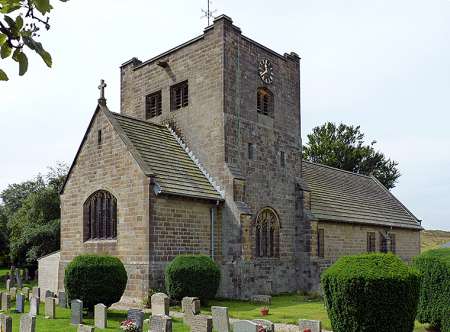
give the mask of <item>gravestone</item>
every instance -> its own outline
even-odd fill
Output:
[[[1,303],[2,301],[1,310],[7,312],[10,308],[10,296],[7,292],[3,292],[2,294]]]
[[[248,320],[240,320],[233,323],[233,332],[258,332],[258,324]]]
[[[30,279],[29,272],[28,268],[25,268],[24,271],[24,279],[27,281],[31,280]]]
[[[23,287],[21,291],[24,296],[25,300],[28,300],[29,299],[30,289],[27,287]]]
[[[228,309],[227,307],[212,306],[211,309],[213,323],[213,327],[216,331],[221,332],[229,332],[230,330],[229,320]]]
[[[182,311],[184,314],[183,318],[183,322],[187,325],[191,326],[191,323],[194,317],[194,315],[196,315],[200,313],[200,301],[198,298],[194,297],[184,297],[182,300]]]
[[[6,290],[9,291],[10,291],[11,285],[11,280],[9,277],[6,281]]]
[[[33,287],[32,290],[32,295],[37,298],[40,298],[40,288],[38,287]]]
[[[12,318],[9,316],[2,314],[0,316],[0,331],[3,332],[12,332]]]
[[[127,319],[133,321],[137,326],[140,332],[143,328],[144,315],[144,313],[142,310],[138,309],[129,309],[127,315]]]
[[[152,315],[169,315],[169,298],[166,294],[162,293],[156,293],[151,296],[151,303]]]
[[[83,318],[83,312],[82,314],[83,307],[83,303],[82,301],[77,299],[78,300],[75,300],[71,301],[71,324],[76,325],[82,324]]]
[[[197,314],[199,315],[194,315],[190,323],[191,331],[192,332],[212,332],[213,325],[211,316],[205,316],[207,315]]]
[[[150,331],[153,332],[172,332],[172,318],[166,315],[152,315],[150,321]]]
[[[45,298],[52,297],[54,297],[54,293],[52,291],[48,290],[45,292]]]
[[[94,308],[94,313],[95,327],[102,329],[106,329],[107,327],[107,308],[105,305],[101,304],[97,304]]]
[[[15,287],[11,287],[9,292],[11,297],[11,298],[15,298],[17,293],[17,288]]]
[[[29,314],[33,316],[35,316],[39,315],[39,311],[40,299],[36,297],[32,296],[30,302],[30,310]]]
[[[67,306],[67,300],[65,291],[59,291],[58,294],[58,303],[59,307],[64,308],[68,307]]]
[[[300,332],[303,332],[308,329],[312,331],[310,332],[321,332],[321,321],[315,320],[306,320],[303,319],[299,320],[299,326]]]
[[[257,304],[271,304],[271,296],[269,295],[255,295],[251,297],[251,302]]]
[[[77,332],[94,332],[95,330],[95,328],[91,326],[85,325],[80,324],[78,327]]]
[[[52,297],[47,297],[45,300],[45,317],[49,319],[54,319],[55,317],[55,305],[56,299]]]
[[[254,319],[253,322],[261,326],[263,326],[266,332],[274,332],[275,328],[275,327],[274,323],[268,320],[262,319]]]
[[[25,299],[25,298],[24,294],[20,293],[17,293],[16,298],[16,312],[19,313],[24,313]]]
[[[19,270],[16,270],[15,273],[15,278],[17,285],[18,288],[22,288],[23,284],[22,283],[22,279],[20,275]]]
[[[37,317],[26,314],[25,314],[21,316],[20,321],[20,332],[35,332],[36,326],[36,318]]]

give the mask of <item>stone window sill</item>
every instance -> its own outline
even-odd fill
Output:
[[[83,242],[86,244],[115,244],[117,243],[117,239],[90,239]]]

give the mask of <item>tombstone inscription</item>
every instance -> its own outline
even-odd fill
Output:
[[[19,313],[24,313],[25,299],[25,298],[24,294],[20,293],[17,293],[16,296],[16,312]]]
[[[144,315],[144,313],[142,310],[138,309],[129,309],[127,315],[127,319],[133,321],[137,326],[140,332],[143,328]]]
[[[213,327],[216,331],[221,332],[230,332],[228,309],[227,307],[213,306],[212,305],[211,310],[213,323]]]
[[[107,307],[103,304],[96,304],[94,308],[94,315],[95,327],[102,329],[106,329],[107,327]]]
[[[83,302],[80,300],[76,299],[71,301],[71,324],[76,325],[82,324],[83,320],[83,312],[82,314],[83,306]]]

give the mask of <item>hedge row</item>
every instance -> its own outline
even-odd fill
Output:
[[[418,302],[420,282],[420,276],[419,272],[409,267],[394,255],[377,253],[343,257],[322,274],[321,281],[325,299],[325,303],[332,326],[334,332],[365,332],[384,331],[407,332],[413,331]]]
[[[414,261],[414,265],[422,274],[422,278],[417,319],[422,323],[428,323],[441,329],[441,331],[450,331],[450,248],[439,249],[428,251],[417,257]]]

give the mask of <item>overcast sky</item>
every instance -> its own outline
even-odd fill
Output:
[[[359,125],[369,141],[377,140],[379,150],[398,162],[402,176],[393,192],[423,223],[426,228],[450,230],[450,0],[294,0],[290,1],[234,0],[214,0],[212,7],[230,16],[245,35],[281,53],[296,51],[301,57],[303,138],[313,127],[328,121]],[[109,109],[119,113],[119,65],[134,56],[145,60],[201,34],[207,22],[200,19],[201,9],[206,7],[206,0],[128,0],[73,0],[66,3],[57,3],[51,17],[52,29],[42,35],[43,43],[53,56],[55,66],[49,70],[38,57],[30,55],[30,71],[22,78],[17,77],[15,63],[0,62],[0,67],[8,71],[10,82],[0,84],[0,191],[11,183],[29,179],[59,161],[71,163],[96,105],[99,79],[104,78],[108,84],[107,93]]]

